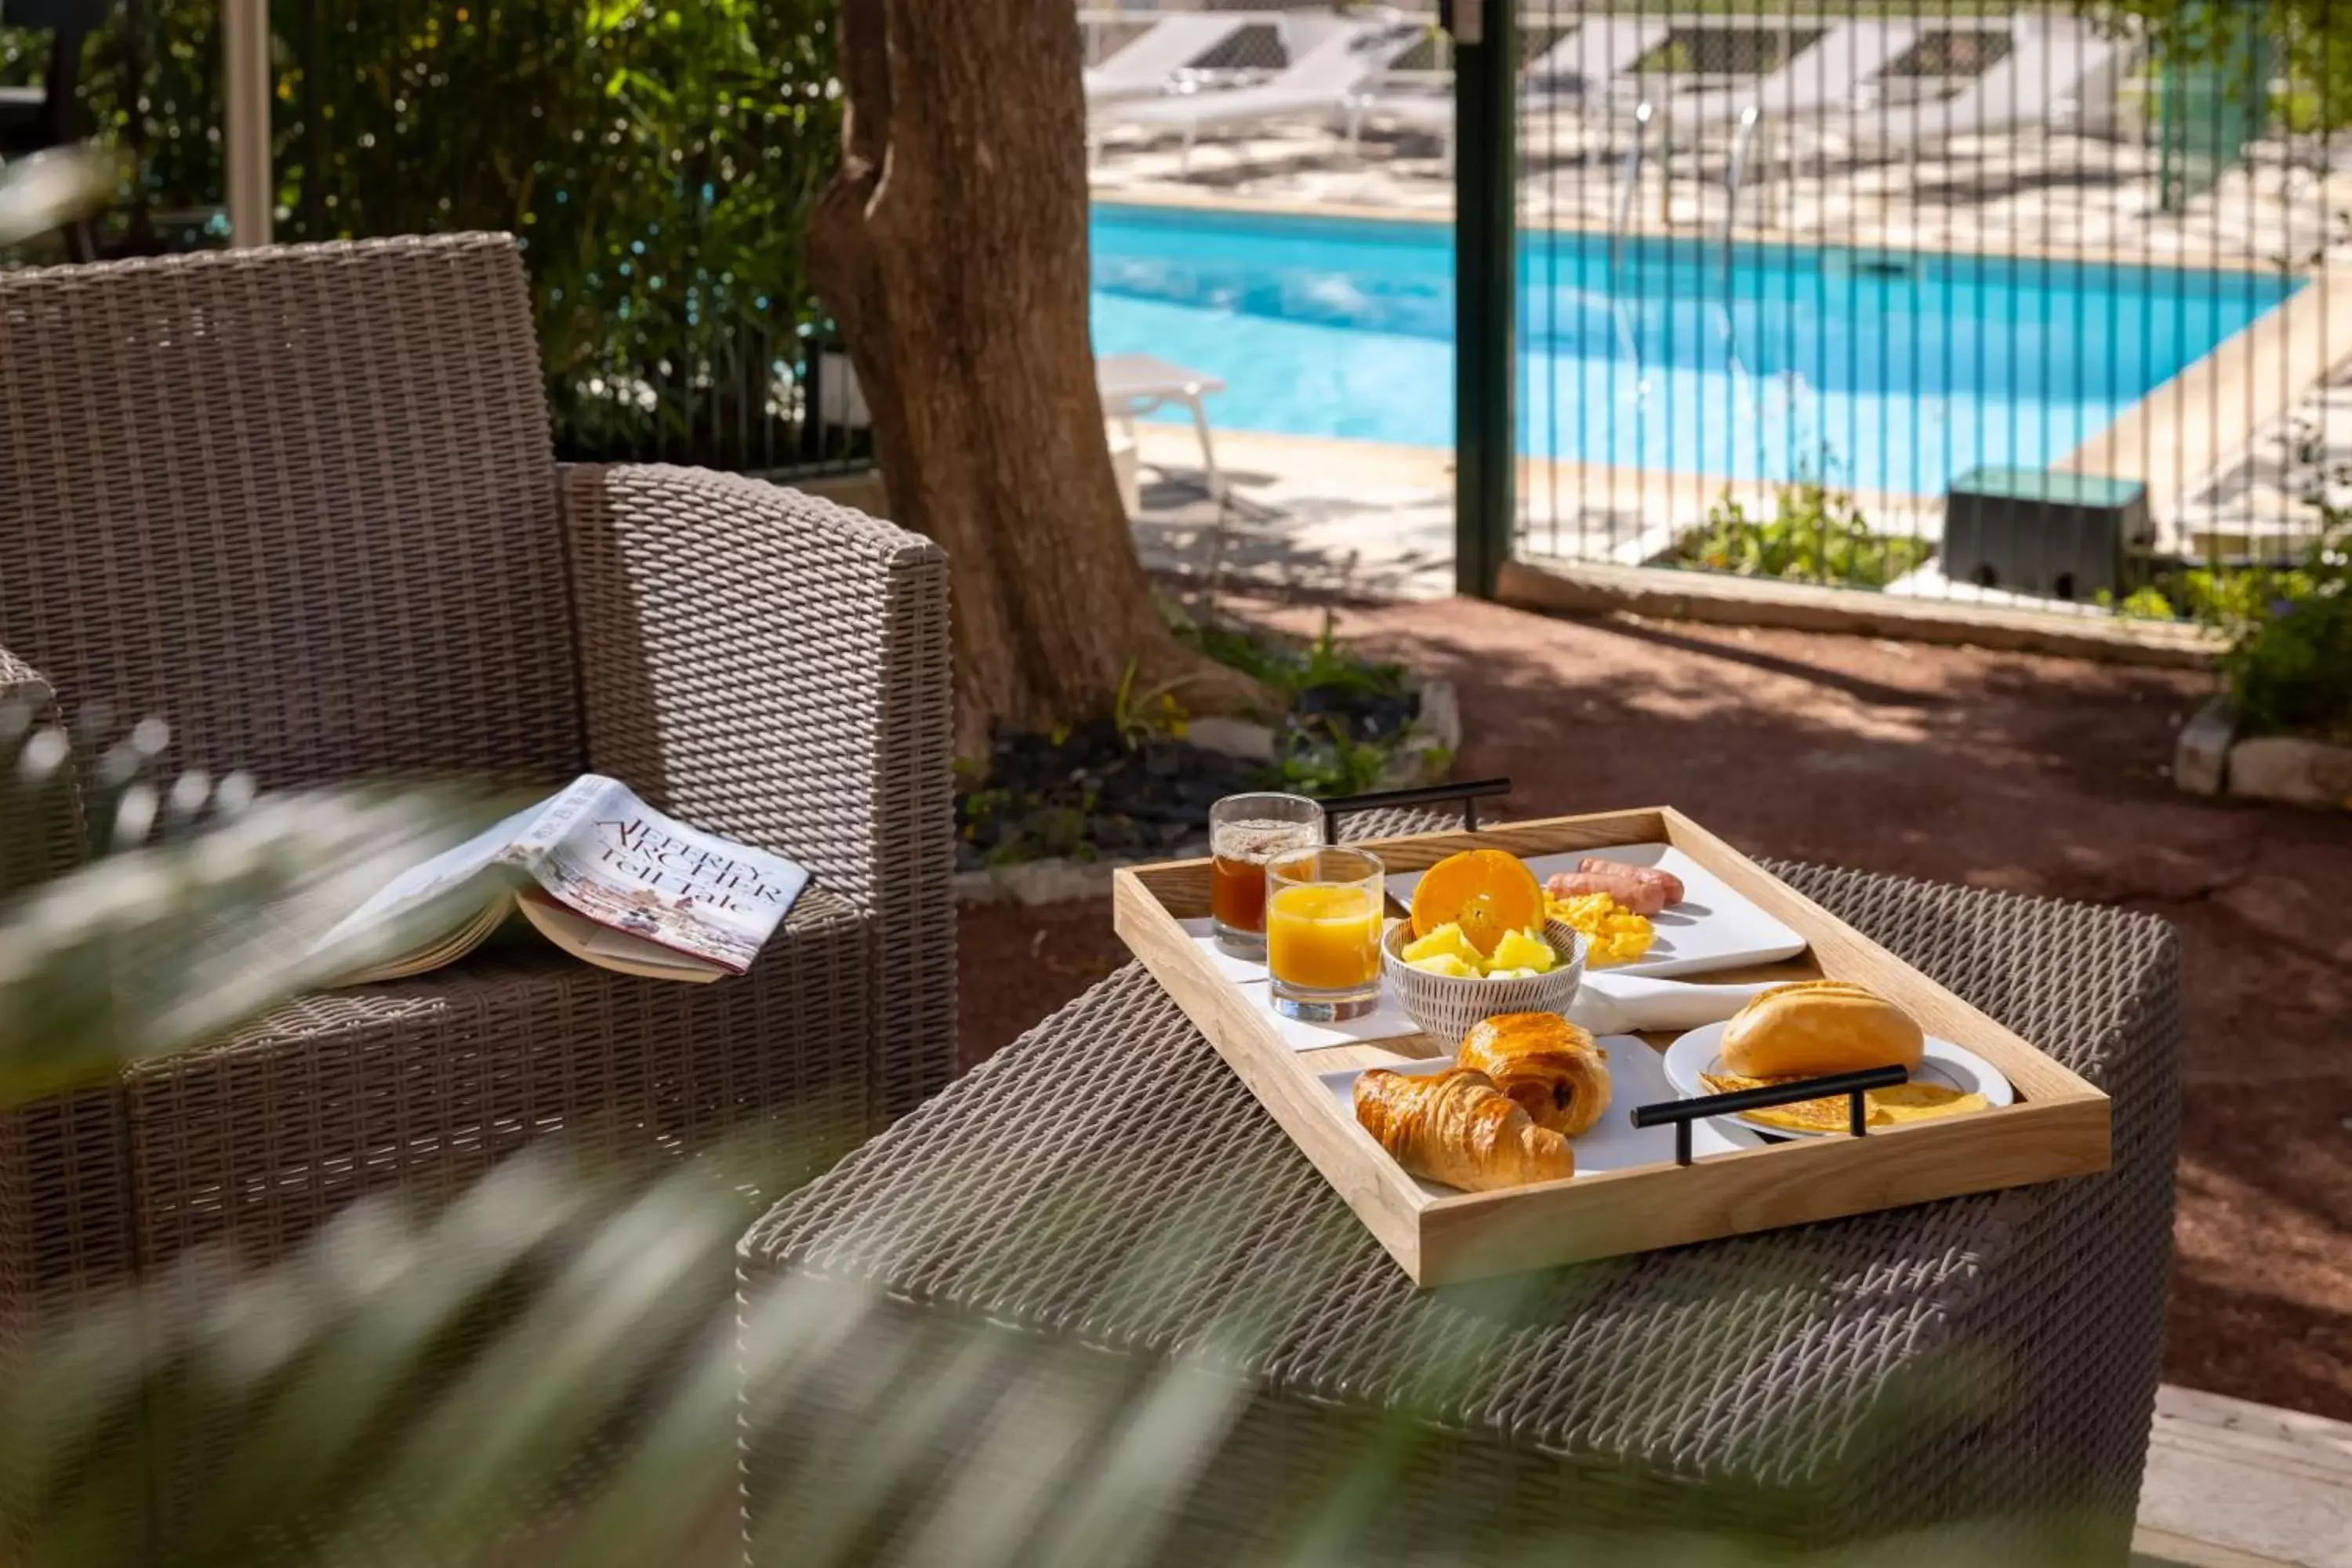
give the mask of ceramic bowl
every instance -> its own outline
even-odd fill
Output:
[[[1402,949],[1412,940],[1410,921],[1399,921],[1385,933],[1382,945],[1384,972],[1403,1010],[1420,1030],[1450,1047],[1457,1046],[1472,1026],[1488,1017],[1516,1012],[1548,1012],[1564,1015],[1577,995],[1585,964],[1587,938],[1565,923],[1555,920],[1547,922],[1543,934],[1560,962],[1550,973],[1530,978],[1508,979],[1443,976],[1412,968],[1402,960]]]

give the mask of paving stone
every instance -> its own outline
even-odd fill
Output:
[[[2187,1539],[2192,1551],[2167,1550],[2166,1557],[2200,1563],[2272,1563],[2325,1567],[2352,1563],[2352,1425],[2169,1385],[2159,1389],[2138,1513],[2142,1526]],[[2194,1552],[2197,1543],[2245,1556],[2209,1555]]]
[[[2216,697],[2204,705],[2182,728],[2177,739],[2172,776],[2177,786],[2191,793],[2211,795],[2220,794],[2223,787],[2230,748],[2235,731],[2235,717],[2225,698]]]
[[[1255,763],[1271,761],[1275,753],[1276,734],[1271,726],[1239,719],[1213,716],[1191,720],[1187,724],[1184,737],[1202,748]]]
[[[2226,784],[2231,795],[2323,807],[2352,808],[2352,748],[2290,737],[2259,737],[2238,742],[2229,752]]]

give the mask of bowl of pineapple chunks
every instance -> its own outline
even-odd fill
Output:
[[[1502,931],[1487,952],[1460,925],[1449,921],[1416,937],[1412,921],[1398,921],[1383,936],[1383,967],[1404,1011],[1421,1031],[1449,1046],[1456,1046],[1470,1028],[1489,1016],[1516,1012],[1565,1012],[1576,996],[1586,961],[1588,938],[1562,921],[1549,919],[1540,925]]]

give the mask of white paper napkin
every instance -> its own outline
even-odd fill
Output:
[[[1730,1018],[1752,997],[1780,982],[1710,984],[1587,970],[1567,1016],[1596,1035],[1686,1030]]]
[[[1316,1023],[1286,1017],[1273,1008],[1268,983],[1241,984],[1239,990],[1251,1006],[1263,1009],[1285,1044],[1297,1051],[1396,1038],[1418,1033],[1418,1027],[1404,1012],[1392,988],[1384,984],[1375,1011],[1356,1019],[1330,1023]]]
[[[1179,921],[1190,939],[1221,976],[1239,984],[1265,981],[1268,976],[1264,956],[1254,958],[1239,957],[1226,952],[1215,936],[1213,918],[1203,916]]]

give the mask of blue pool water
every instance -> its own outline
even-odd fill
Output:
[[[1931,496],[1976,463],[2039,467],[2058,459],[2153,388],[2282,300],[2297,285],[2274,274],[1741,244],[1727,270],[1717,241],[1630,239],[1612,263],[1605,236],[1529,232],[1521,239],[1520,442],[1527,456],[1731,478],[1788,478],[1823,468],[1854,488]],[[1097,205],[1093,223],[1093,323],[1097,353],[1146,352],[1222,377],[1230,388],[1209,404],[1222,427],[1431,446],[1452,445],[1453,239],[1450,226],[1222,214]]]

